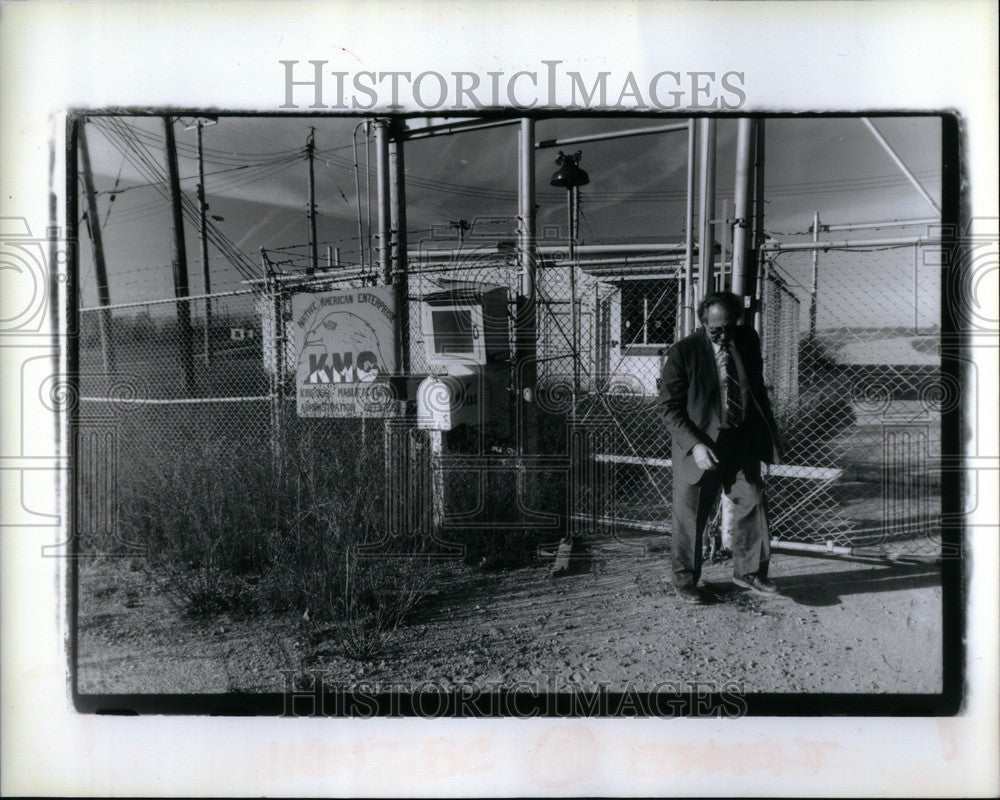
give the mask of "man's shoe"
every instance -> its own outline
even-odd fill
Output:
[[[678,598],[685,602],[693,604],[704,604],[704,598],[701,592],[693,585],[683,585],[675,586],[674,591]]]
[[[734,576],[733,581],[737,586],[751,590],[759,594],[772,595],[777,593],[777,586],[771,581],[766,578],[760,577],[754,574],[742,576]]]

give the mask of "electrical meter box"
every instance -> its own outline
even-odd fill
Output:
[[[427,361],[433,373],[420,384],[417,393],[417,421],[419,427],[435,430],[451,430],[459,424],[481,425],[488,421],[503,430],[509,427],[510,409],[510,355],[507,289],[501,287],[466,281],[440,281],[443,290],[425,295],[421,300],[421,326]]]

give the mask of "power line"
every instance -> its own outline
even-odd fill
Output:
[[[102,130],[107,138],[121,150],[137,170],[156,184],[155,189],[166,198],[168,192],[160,183],[166,179],[160,166],[146,145],[133,135],[129,127],[112,119],[103,121]],[[246,278],[256,277],[256,267],[251,260],[214,225],[208,225],[208,232],[210,240],[228,259],[233,266]],[[198,218],[195,203],[181,194],[182,213],[189,222],[193,222]]]
[[[235,171],[248,170],[253,170],[265,168],[271,165],[285,163],[291,160],[298,160],[298,155],[259,164],[249,165],[239,165],[205,173],[205,178],[220,174],[227,174]],[[137,184],[126,187],[122,189],[115,189],[100,191],[98,195],[106,194],[113,195],[121,195],[134,190],[154,187],[154,183],[146,182],[148,183]],[[180,181],[190,181],[199,179],[197,175],[192,175],[179,178]]]
[[[213,153],[219,158],[224,158],[232,161],[247,160],[267,160],[302,152],[301,146],[278,151],[255,153],[241,153],[208,147],[203,147],[204,152]],[[147,131],[135,125],[125,122],[123,118],[113,118],[120,124],[128,128],[137,138],[141,138],[161,146],[165,138],[160,134],[151,131]],[[183,143],[178,143],[178,151],[189,153],[192,160],[197,159],[197,149],[195,145]]]

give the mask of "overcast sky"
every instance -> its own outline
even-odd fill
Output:
[[[267,248],[288,270],[304,267],[307,241],[307,164],[303,154],[310,128],[315,127],[317,222],[321,261],[327,244],[340,248],[343,262],[358,262],[358,198],[355,188],[352,137],[358,118],[219,118],[218,124],[204,128],[205,167],[210,213],[222,218],[214,224],[254,264],[259,264],[259,247]],[[795,239],[810,226],[815,209],[825,224],[930,217],[935,215],[858,118],[775,118],[766,122],[766,228],[775,239]],[[163,123],[159,118],[98,119],[87,127],[113,303],[172,296],[170,219],[166,199],[150,184],[154,169],[164,170]],[[573,145],[567,151],[581,150],[591,183],[581,190],[581,238],[584,243],[678,241],[684,234],[687,134],[679,132]],[[407,216],[412,244],[454,221],[492,218],[477,225],[476,234],[512,236],[517,208],[517,125],[412,141],[406,144]],[[940,203],[940,120],[933,117],[875,118],[875,124],[936,201]],[[538,140],[659,124],[677,119],[590,117],[540,120],[535,127]],[[557,150],[536,151],[538,225],[565,225],[565,191],[549,186]],[[717,201],[732,198],[736,121],[722,118],[718,125]],[[190,117],[174,123],[183,191],[194,201],[197,178],[196,132],[184,129]],[[83,305],[97,304],[93,257],[84,225],[81,263]],[[237,288],[242,277],[210,246],[213,291]],[[192,294],[203,288],[197,229],[189,223],[185,228]],[[364,136],[359,136],[362,220],[367,222]],[[928,273],[930,294],[919,303],[930,314],[936,306],[936,279]],[[867,275],[875,287],[889,292],[898,275],[887,276]],[[911,230],[856,233],[855,237],[912,234]],[[912,298],[908,308],[889,309],[890,315],[912,320]],[[864,324],[865,311],[848,314],[850,324]],[[842,288],[836,274],[830,274],[833,288]],[[86,208],[81,188],[81,215]]]

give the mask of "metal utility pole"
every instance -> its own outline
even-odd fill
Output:
[[[750,192],[752,135],[753,121],[747,117],[741,117],[737,124],[736,161],[735,172],[732,274],[731,284],[733,292],[742,297],[747,296],[746,277],[748,272],[749,238],[748,233],[751,223]]]
[[[392,284],[392,269],[390,241],[390,210],[389,195],[390,187],[388,163],[389,159],[388,144],[388,122],[379,118],[375,123],[376,171],[377,209],[379,273],[382,285]]]
[[[190,310],[187,298],[189,294],[187,264],[175,139],[173,129],[173,119],[164,115],[165,146],[169,187],[171,202],[171,225],[173,237],[172,267],[177,305],[177,320],[180,343],[180,353],[186,389],[189,394],[194,392],[195,386]]]
[[[579,313],[578,304],[576,251],[578,228],[579,187],[589,183],[589,175],[578,166],[582,155],[581,151],[567,156],[561,150],[556,162],[560,167],[550,181],[550,185],[561,187],[567,189],[568,233],[568,250],[570,275],[571,309],[571,347],[573,362],[573,389],[572,396],[573,408],[571,418],[575,418],[577,398],[580,392],[580,358]]]
[[[713,290],[714,264],[714,239],[712,225],[715,207],[715,165],[717,132],[715,119],[705,118],[700,120],[700,147],[701,151],[699,181],[700,202],[699,211],[699,299],[703,298]]]
[[[199,118],[193,126],[187,126],[184,130],[196,129],[197,137],[199,181],[197,189],[197,194],[199,205],[199,230],[205,301],[205,318],[203,342],[205,363],[210,363],[211,352],[212,305],[210,296],[211,290],[210,271],[208,257],[207,223],[206,214],[209,206],[207,202],[204,172],[202,130],[206,124],[204,120]],[[211,119],[207,124],[212,125],[217,123]]]
[[[111,310],[105,307],[110,305],[109,285],[104,254],[103,242],[86,134],[86,121],[84,118],[77,127],[83,180],[88,209],[87,215],[93,247],[98,296],[98,304],[103,307],[99,315],[100,334],[105,371],[110,373],[115,371],[115,355],[111,327],[112,323]]]
[[[318,268],[316,220],[315,185],[314,174],[314,155],[315,151],[314,128],[310,128],[310,132],[307,141],[306,148],[308,163],[308,189],[309,195],[308,206],[310,256],[310,271],[314,273]]]
[[[694,288],[694,260],[695,222],[696,165],[697,157],[697,120],[689,119],[688,125],[687,183],[686,188],[684,286],[683,335],[691,334],[696,326],[695,313],[696,298]]]
[[[745,282],[746,294],[760,299],[763,295],[764,279],[763,247],[765,242],[764,221],[765,161],[765,119],[756,119],[754,123],[753,163],[754,224],[753,247],[753,257],[745,273]],[[752,311],[752,321],[757,333],[761,335],[761,314],[760,301]]]
[[[517,305],[515,340],[517,373],[515,384],[518,388],[516,424],[520,426],[519,448],[520,455],[533,454],[537,449],[537,430],[534,406],[537,378],[537,356],[536,255],[535,226],[536,219],[535,202],[535,121],[530,118],[521,118],[519,133],[518,184],[518,243],[519,293]]]
[[[569,250],[570,268],[571,312],[573,367],[573,389],[574,415],[576,408],[576,401],[581,391],[580,368],[580,316],[577,273],[578,269],[576,251],[578,236],[579,214],[579,186],[572,186],[569,192],[569,214],[570,236]]]
[[[809,334],[810,338],[814,338],[816,334],[817,320],[818,271],[819,249],[815,246],[812,250],[812,270],[810,300],[809,319]],[[820,224],[818,211],[815,211],[812,229],[814,243],[819,242],[819,230]]]

